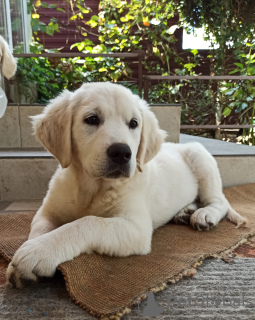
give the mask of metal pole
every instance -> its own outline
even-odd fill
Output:
[[[144,82],[144,101],[145,99],[148,103],[149,101],[149,93],[150,79],[146,79],[145,77]]]
[[[7,27],[8,41],[11,52],[13,52],[13,41],[12,34],[11,19],[10,4],[9,0],[5,0],[6,16]]]
[[[139,72],[138,76],[139,80],[138,87],[139,85],[139,95],[141,99],[142,97],[143,81],[143,71],[142,62],[142,58],[144,55],[141,51],[139,54],[139,58],[138,63],[139,61],[139,66],[138,70]]]
[[[29,53],[30,52],[30,48],[28,38],[29,33],[28,35],[27,14],[27,4],[26,0],[21,0],[21,7],[22,23],[23,39],[24,47],[24,51],[25,53]]]

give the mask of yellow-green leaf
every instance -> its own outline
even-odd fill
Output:
[[[33,15],[32,13],[32,18],[35,19],[39,19],[40,17],[40,15],[36,13],[34,13]]]

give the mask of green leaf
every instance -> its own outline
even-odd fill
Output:
[[[66,12],[65,10],[61,8],[57,8],[57,11]]]
[[[237,89],[234,88],[229,90],[228,88],[228,91],[225,92],[225,95],[232,95],[235,91]]]
[[[244,102],[244,104],[243,102],[241,106],[243,110],[247,108],[248,106],[248,104]]]
[[[77,8],[84,14],[86,14],[90,12],[90,10],[85,8],[78,4],[76,4]]]
[[[198,50],[197,49],[193,49],[192,51],[191,49],[191,53],[195,56],[198,54]]]
[[[96,15],[93,15],[91,18],[92,21],[98,21],[99,19],[100,18]]]
[[[229,72],[229,74],[233,74],[240,71],[239,69],[235,69],[235,70]]]
[[[222,115],[227,117],[228,116],[229,116],[232,110],[231,108],[227,107],[226,107],[223,112]]]
[[[45,8],[48,8],[48,4],[44,2],[41,2],[41,6]]]
[[[42,22],[39,21],[39,19],[32,19],[31,21],[31,25],[33,32],[42,31],[40,32],[45,32],[46,30],[46,24]]]
[[[74,21],[77,20],[78,16],[76,15],[74,15],[69,18],[70,21]]]
[[[77,43],[77,47],[79,51],[82,51],[84,49],[85,45],[85,44],[86,43],[82,42],[78,44]]]
[[[59,25],[57,23],[53,25],[54,30],[58,32],[60,32],[59,29]]]
[[[108,24],[106,23],[105,25],[107,28],[112,29],[116,27],[116,25],[114,24]]]
[[[91,18],[90,20],[85,23],[90,26],[92,28],[96,27],[98,24],[96,21]]]
[[[105,45],[103,44],[99,45],[98,45],[94,47],[92,52],[95,53],[106,53],[107,51],[107,49]]]
[[[235,65],[242,69],[244,68],[242,64],[240,63],[234,63]]]
[[[50,35],[51,36],[55,35],[54,34],[54,29],[52,25],[48,25],[47,27],[46,25],[46,34]]]

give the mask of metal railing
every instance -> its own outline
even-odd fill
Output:
[[[180,76],[171,76],[149,75],[144,75],[143,80],[144,78],[144,98],[147,102],[149,99],[149,91],[151,84],[152,81],[157,81],[178,80],[176,81],[185,80],[222,80],[220,81],[229,80],[254,80],[255,82],[255,76],[184,76],[186,75]],[[180,128],[181,130],[214,129],[237,129],[254,128],[255,126],[255,125],[181,125]]]
[[[35,57],[56,58],[72,58],[77,57],[84,58],[89,57],[93,58],[100,57],[123,58],[127,62],[133,62],[137,61],[138,65],[138,78],[136,82],[138,84],[139,96],[144,98],[145,100],[149,102],[149,92],[152,81],[164,81],[173,80],[177,81],[186,80],[225,80],[255,80],[255,76],[183,76],[171,76],[149,75],[143,75],[143,68],[142,64],[143,60],[145,54],[144,51],[136,51],[138,52],[126,53],[84,53],[78,52],[74,53],[69,52],[65,53],[46,53],[34,54],[32,53],[14,54],[15,57],[20,58],[31,58]],[[181,125],[181,130],[185,130],[210,129],[236,129],[251,128],[255,127],[255,125],[249,125],[244,125]],[[124,81],[127,82],[133,82],[135,81]]]
[[[139,96],[142,97],[143,85],[143,74],[142,61],[144,57],[144,52],[142,51],[136,51],[138,52],[128,53],[100,53],[96,54],[90,53],[79,53],[81,52],[73,53],[68,52],[66,53],[46,53],[36,54],[30,53],[14,54],[14,57],[19,58],[31,58],[35,57],[56,58],[70,58],[79,57],[81,58],[90,57],[94,58],[101,57],[122,58],[127,59],[132,62],[137,61],[138,63],[138,78],[137,82],[138,84]]]

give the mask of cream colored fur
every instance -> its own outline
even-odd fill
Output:
[[[190,221],[192,226],[197,229],[209,229],[227,215],[237,225],[245,224],[245,219],[232,209],[222,193],[222,183],[216,162],[203,146],[197,143],[180,144],[163,143],[166,133],[159,128],[157,120],[145,102],[122,86],[108,83],[85,84],[73,93],[65,91],[48,105],[42,114],[33,118],[36,135],[47,149],[60,161],[60,165],[50,182],[48,192],[33,220],[29,238],[16,253],[7,270],[7,277],[10,283],[18,287],[22,287],[24,279],[37,280],[37,276],[53,276],[58,265],[83,253],[97,252],[101,254],[118,256],[145,255],[151,251],[151,241],[153,230],[167,223],[179,213],[183,213],[185,208],[194,208]],[[115,178],[109,178],[109,174],[114,174],[107,151],[109,147],[119,142],[130,147],[131,157],[121,174]],[[86,124],[85,119],[96,114],[101,122],[97,125]],[[193,203],[198,195],[203,206],[198,209]],[[130,128],[130,122],[133,118],[139,125],[135,128]]]
[[[2,71],[4,75],[8,80],[10,78],[15,74],[16,70],[16,61],[11,52],[7,43],[1,35],[0,38],[0,60],[2,67]]]

